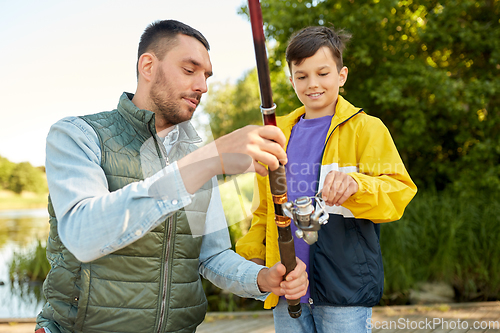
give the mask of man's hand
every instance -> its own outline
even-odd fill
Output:
[[[254,171],[263,176],[267,175],[267,168],[261,164],[268,165],[271,170],[275,170],[279,167],[279,163],[286,164],[287,160],[286,152],[284,150],[286,139],[282,131],[277,126],[262,126],[250,125],[223,136],[207,145],[198,149],[182,158],[177,163],[183,181],[186,189],[190,193],[194,193],[205,183],[214,176],[220,174],[237,174]]]
[[[339,206],[343,204],[349,197],[357,192],[359,187],[356,181],[349,175],[345,173],[337,171],[330,171],[326,176],[322,191],[322,198],[325,202],[326,205],[332,206],[334,205]]]
[[[297,262],[296,268],[288,274],[285,281],[283,281],[283,277],[286,271],[285,267],[280,261],[271,268],[265,268],[260,271],[257,278],[257,282],[259,287],[262,292],[272,292],[279,296],[284,296],[288,299],[297,299],[306,294],[309,282],[307,277],[306,266],[299,258],[296,258]]]
[[[237,174],[250,171],[254,171],[263,176],[267,175],[267,169],[259,163],[269,166],[270,170],[274,170],[278,168],[280,160],[284,164],[286,164],[287,158],[284,148],[286,142],[286,138],[280,129],[275,126],[263,126],[249,125],[221,137],[215,141],[218,153],[222,157],[225,171],[228,174]]]

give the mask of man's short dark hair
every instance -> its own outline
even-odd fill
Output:
[[[181,22],[174,20],[163,20],[159,21],[156,21],[147,26],[141,37],[138,49],[138,54],[137,63],[142,54],[149,52],[154,54],[158,59],[162,60],[166,54],[177,42],[176,35],[181,34],[193,37],[200,41],[209,52],[210,48],[209,44],[205,37],[197,30]]]
[[[325,46],[331,51],[335,61],[336,61],[338,71],[342,70],[343,64],[342,52],[345,48],[345,45],[351,37],[351,35],[342,30],[335,30],[332,28],[321,26],[311,26],[303,29],[294,34],[290,39],[286,51],[286,59],[291,73],[291,64],[299,65],[304,60],[314,55],[321,47]]]

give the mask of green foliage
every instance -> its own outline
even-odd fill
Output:
[[[5,158],[0,156],[0,188],[10,190],[16,193],[20,193],[24,191],[39,193],[46,193],[48,189],[45,176],[45,169],[42,167],[33,167],[29,162],[15,163],[11,162]]]
[[[263,122],[260,110],[260,95],[257,74],[255,69],[246,73],[235,85],[228,83],[223,84],[219,83],[215,84],[210,87],[211,92],[203,106],[205,111],[209,117],[211,129],[215,139],[223,135],[250,124],[257,125],[262,125]],[[277,106],[277,115],[283,115],[288,113],[298,107],[300,103],[293,90],[290,90],[291,85],[284,71],[271,72],[271,83],[274,94],[274,101]]]
[[[254,174],[250,173],[242,175],[229,177],[219,180],[219,186],[224,213],[227,221],[233,249],[235,244],[249,229],[251,220],[251,203],[253,194]],[[240,311],[261,310],[263,307],[263,302],[252,299],[242,298],[231,293],[225,291],[213,285],[210,281],[203,279],[203,286],[208,299],[208,311]]]
[[[11,280],[23,281],[23,280],[43,282],[50,269],[50,265],[46,257],[46,249],[44,244],[43,246],[40,240],[39,240],[34,248],[26,253],[14,253],[14,256],[10,265],[9,273]]]
[[[500,189],[500,64],[500,1],[452,0],[435,1],[419,0],[347,1],[333,0],[261,0],[266,35],[273,45],[270,54],[270,68],[274,75],[282,75],[285,66],[284,55],[287,43],[292,33],[310,25],[333,25],[348,31],[354,35],[344,54],[344,63],[349,69],[349,78],[341,93],[356,106],[363,107],[366,112],[381,118],[390,130],[406,165],[419,187],[443,189],[451,185],[458,188],[471,187],[484,190]],[[275,98],[291,102],[292,87],[282,85],[274,89]],[[242,7],[241,12],[246,13],[247,9]]]
[[[211,129],[215,138],[242,127],[251,124],[258,124],[260,120],[259,103],[259,91],[256,70],[247,73],[244,78],[239,80],[235,85],[228,83],[222,84],[220,83],[211,85],[210,89],[212,93],[203,105],[204,110],[209,116]]]
[[[456,292],[456,298],[460,301],[469,301],[478,300],[482,301],[500,299],[500,267],[498,260],[500,253],[498,242],[500,235],[500,203],[484,192],[478,192],[471,196],[462,196],[452,191],[420,191],[407,208],[401,221],[381,225],[381,245],[385,269],[385,294],[382,302],[389,303],[395,299],[404,303],[410,289],[420,282],[432,281],[445,282],[453,286]]]
[[[46,183],[45,176],[41,170],[32,166],[29,162],[23,162],[16,165],[13,170],[10,177],[9,182],[9,189],[17,193],[21,193],[22,191],[26,191],[38,193],[42,193],[47,191],[47,187]]]
[[[15,166],[15,163],[11,162],[7,159],[1,156],[0,157],[0,189],[5,189],[9,188],[9,183],[10,177]]]
[[[219,182],[219,188],[225,217],[228,225],[232,243],[233,245],[246,233],[249,228],[252,217],[252,208],[251,206],[253,194],[254,175],[252,172],[247,174],[229,177]]]

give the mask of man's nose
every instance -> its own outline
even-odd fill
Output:
[[[208,90],[207,80],[206,79],[204,75],[201,75],[197,76],[194,83],[193,84],[193,90],[198,91],[202,93],[206,93]]]

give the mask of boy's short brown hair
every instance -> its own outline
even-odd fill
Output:
[[[325,46],[330,49],[336,62],[339,73],[343,66],[343,62],[342,53],[345,48],[345,45],[352,36],[343,30],[335,30],[332,28],[321,26],[311,26],[302,29],[293,35],[290,39],[286,51],[286,58],[290,71],[292,63],[298,65],[305,59],[314,55],[321,47]]]

